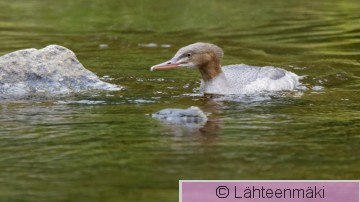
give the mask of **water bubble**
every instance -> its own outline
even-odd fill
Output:
[[[107,44],[99,44],[99,48],[105,49],[103,48],[108,48],[110,46]]]

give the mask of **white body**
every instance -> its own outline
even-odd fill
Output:
[[[270,66],[261,67],[251,66],[243,64],[239,64],[235,65],[231,65],[222,67],[222,73],[209,81],[202,81],[201,87],[200,89],[201,93],[214,94],[250,94],[264,92],[273,92],[280,91],[293,90],[299,85],[299,81],[300,77],[294,73],[278,68]]]

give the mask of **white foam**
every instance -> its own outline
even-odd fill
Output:
[[[79,101],[58,101],[54,103],[57,104],[82,104],[91,105],[102,104],[106,103],[105,101],[101,101],[85,100],[81,100]]]

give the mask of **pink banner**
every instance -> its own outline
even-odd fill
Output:
[[[181,202],[263,202],[359,202],[359,181],[180,181],[179,185]]]

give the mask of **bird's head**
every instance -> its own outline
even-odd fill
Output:
[[[220,63],[221,58],[223,57],[223,53],[222,49],[215,45],[214,44],[197,42],[199,43],[191,44],[180,49],[176,53],[173,58],[165,62],[155,65],[151,67],[151,71],[155,70],[175,68],[183,67],[192,68],[200,68],[206,66],[211,63]]]

